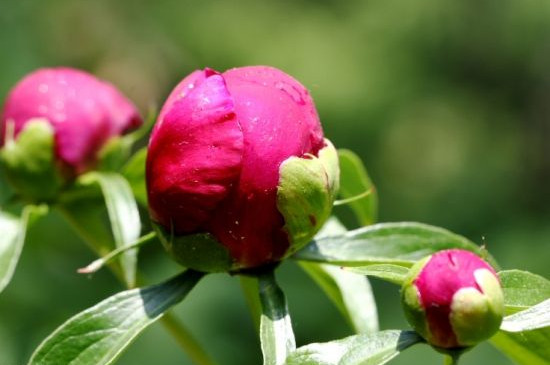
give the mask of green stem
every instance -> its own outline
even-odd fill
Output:
[[[260,326],[260,319],[262,311],[261,305],[258,294],[259,289],[258,284],[257,278],[252,277],[243,275],[239,275],[240,282],[243,293],[252,318],[253,323],[256,330],[259,334]]]
[[[172,313],[168,312],[163,315],[160,320],[164,327],[172,336],[193,362],[198,365],[214,365],[215,363],[203,349],[196,339],[191,335],[189,330]]]
[[[444,365],[458,365],[459,357],[458,355],[444,355]]]

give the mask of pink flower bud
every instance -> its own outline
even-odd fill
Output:
[[[163,107],[150,139],[147,166],[148,197],[152,219],[171,234],[178,236],[199,233],[209,233],[229,252],[232,269],[254,267],[279,260],[288,253],[293,240],[285,226],[285,219],[278,208],[278,187],[281,179],[280,168],[284,161],[292,157],[315,158],[326,145],[316,109],[308,91],[296,80],[277,69],[261,66],[231,69],[222,74],[209,69],[194,72],[177,85]],[[180,257],[180,261],[190,268],[197,264]],[[317,219],[312,212],[311,220]]]
[[[498,330],[504,314],[503,296],[499,280],[493,268],[480,258],[471,252],[457,249],[451,249],[438,252],[416,264],[411,270],[408,280],[405,281],[402,292],[403,304],[407,318],[416,331],[435,347],[446,349],[452,349],[472,346],[490,337]]]
[[[50,68],[36,70],[25,77],[12,89],[6,100],[0,121],[1,133],[1,146],[5,143],[7,124],[13,123],[15,138],[24,129],[29,121],[41,119],[49,122],[54,129],[55,154],[65,175],[74,176],[91,169],[97,161],[99,151],[111,137],[120,135],[142,124],[142,120],[133,104],[109,83],[100,80],[85,72],[69,68]]]

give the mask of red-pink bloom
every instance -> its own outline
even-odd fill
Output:
[[[97,161],[99,151],[111,137],[122,134],[141,125],[142,120],[135,106],[114,87],[109,83],[102,81],[83,71],[63,67],[36,70],[25,77],[12,89],[5,102],[0,122],[1,132],[1,145],[5,142],[7,123],[13,122],[15,137],[23,130],[28,121],[34,118],[45,118],[53,126],[55,142],[55,154],[65,174],[71,176],[80,174],[92,168]]]
[[[470,346],[492,335],[498,328],[502,319],[502,297],[498,277],[492,267],[472,252],[458,249],[453,249],[437,252],[411,269],[411,276],[404,286],[403,293],[405,301],[405,309],[415,329],[433,345],[442,348],[456,348]]]
[[[149,205],[152,219],[169,232],[179,235],[201,232],[210,233],[227,248],[233,260],[241,267],[253,267],[277,260],[284,256],[289,247],[289,238],[283,228],[285,220],[277,208],[277,189],[279,181],[279,168],[284,161],[293,156],[316,155],[325,144],[319,118],[309,93],[299,82],[281,71],[270,67],[256,66],[231,69],[223,73],[207,69],[193,72],[176,86],[163,107],[150,139],[147,163],[147,176]]]

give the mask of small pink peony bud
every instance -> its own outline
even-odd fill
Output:
[[[33,121],[46,121],[53,127],[55,155],[65,177],[73,177],[94,167],[97,161],[99,151],[111,137],[117,136],[141,125],[142,120],[133,104],[109,83],[100,80],[85,72],[69,68],[50,68],[36,70],[25,77],[13,88],[6,99],[0,122],[0,145],[3,146],[6,141],[7,131],[11,128],[15,138]]]
[[[261,66],[231,69],[222,74],[209,69],[194,72],[178,84],[163,106],[150,139],[146,169],[149,205],[152,218],[168,236],[164,242],[170,252],[185,266],[210,271],[234,270],[255,267],[279,260],[309,239],[326,219],[326,205],[332,205],[333,191],[337,183],[337,168],[330,170],[322,157],[331,153],[324,151],[334,149],[324,138],[316,110],[308,91],[296,80],[277,69]],[[296,192],[298,183],[287,176],[296,176],[304,174],[303,182],[315,187],[300,186],[302,197],[313,191],[323,191],[321,198],[315,200],[323,207],[322,212],[308,204],[313,198],[302,203],[302,211],[296,212],[286,204]],[[294,214],[299,217],[292,222],[302,222],[302,218],[307,215],[307,229],[301,224],[291,227],[288,217]],[[302,169],[304,160],[311,171],[307,174],[294,172]],[[218,243],[205,244],[204,233]],[[193,234],[201,234],[198,244]]]
[[[504,314],[503,295],[498,277],[492,267],[476,255],[468,251],[456,249],[451,249],[438,252],[419,262],[411,269],[409,276],[402,287],[402,301],[405,313],[413,328],[433,346],[444,349],[456,349],[472,346],[492,336],[499,328]]]

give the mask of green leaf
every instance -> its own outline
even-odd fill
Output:
[[[377,219],[378,199],[376,189],[369,176],[360,158],[352,151],[345,149],[339,149],[338,152],[340,164],[340,187],[339,194],[344,202],[349,201],[349,204],[361,226],[365,226],[375,223]]]
[[[28,122],[15,140],[8,135],[6,142],[0,152],[0,158],[1,166],[12,188],[28,200],[42,202],[54,200],[65,181],[58,171],[55,160],[54,151],[54,132],[52,127],[45,118],[37,118]]]
[[[346,268],[346,270],[357,274],[377,277],[378,278],[401,286],[405,280],[408,274],[409,269],[403,266],[388,264],[375,264],[371,265],[358,267],[352,267]]]
[[[372,333],[378,331],[378,322],[376,305],[370,284],[366,277],[342,270],[341,268],[329,265],[306,262],[299,262],[300,265],[324,291],[357,333]]]
[[[385,364],[407,348],[415,344],[423,341],[421,337],[412,331],[387,330],[371,334],[363,334],[352,336],[339,340],[323,343],[314,343],[301,347],[294,352],[287,358],[286,365],[376,365]]]
[[[116,173],[101,172],[92,172],[82,177],[82,181],[86,183],[96,182],[100,185],[105,201],[116,246],[118,248],[128,245],[138,240],[141,230],[141,225],[138,208],[129,184],[122,176]],[[121,254],[120,258],[127,286],[132,288],[135,284],[136,269],[137,259],[137,249],[130,249]]]
[[[521,332],[530,331],[550,326],[550,299],[548,299],[530,308],[505,317],[501,325],[500,329],[507,332]]]
[[[481,255],[486,254],[482,249],[467,239],[444,229],[424,224],[411,222],[402,222],[398,223],[382,223],[361,228],[337,235],[316,239],[293,255],[293,259],[327,263],[344,266],[364,266],[372,264],[389,264],[407,267],[411,266],[418,260],[440,250],[454,248],[465,249]],[[494,266],[496,265],[493,259],[489,256],[488,261]]]
[[[244,297],[250,312],[251,317],[255,328],[259,334],[262,309],[260,299],[258,295],[259,289],[258,280],[250,276],[240,275],[240,282]]]
[[[550,281],[541,276],[526,271],[514,270],[507,270],[498,273],[503,288],[506,313],[510,314],[527,309],[536,304],[550,298]]]
[[[71,318],[60,327],[41,343],[30,359],[29,365],[101,365],[112,364],[135,338],[151,324],[161,317],[163,313],[176,304],[182,301],[204,274],[195,271],[189,270],[166,282],[161,284],[141,289],[134,289],[121,292],[110,297]]]
[[[350,273],[333,266],[303,261],[299,263],[302,268],[316,282],[338,309],[353,329],[358,333],[368,333],[378,331],[378,319],[376,305],[370,284],[367,278]],[[331,217],[318,233],[315,237],[318,239],[323,237],[345,233],[347,231],[344,225],[335,217]]]
[[[29,227],[35,219],[47,211],[47,206],[37,206],[29,205],[24,208],[20,218],[6,212],[0,211],[0,230],[2,237],[0,240],[0,292],[2,292],[9,283],[11,281],[23,247],[27,231]]]
[[[147,153],[147,148],[145,147],[136,152],[123,168],[122,174],[129,183],[136,199],[140,204],[146,207],[147,205],[147,197],[145,173],[145,168]]]
[[[498,272],[503,288],[506,312],[515,314],[505,317],[500,330],[490,341],[496,347],[520,365],[545,365],[550,364],[550,333],[549,320],[550,310],[549,305],[550,299],[550,282],[542,277],[528,272],[516,270]]]
[[[550,332],[550,327],[545,328],[532,331],[514,333],[510,332],[500,331],[490,339],[491,343],[502,352],[512,359],[518,364],[523,365],[546,365],[550,364]]]
[[[262,313],[260,321],[260,333],[261,347],[263,355],[263,365],[277,365],[284,364],[286,358],[296,347],[294,334],[292,328],[291,321],[285,296],[277,284],[273,271],[258,276],[260,300],[262,308]]]

